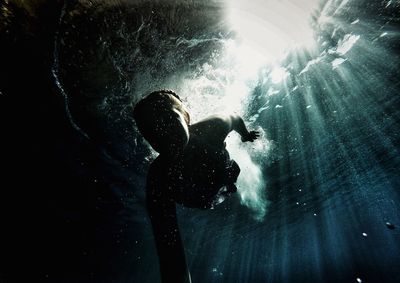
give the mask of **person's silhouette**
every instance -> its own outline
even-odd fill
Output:
[[[134,108],[134,118],[139,130],[144,137],[159,154],[150,167],[148,174],[146,188],[146,202],[153,229],[159,259],[162,282],[191,282],[190,275],[186,263],[185,256],[178,228],[175,204],[204,209],[209,208],[220,202],[228,195],[236,191],[235,183],[240,171],[239,167],[236,162],[230,159],[224,140],[231,131],[237,131],[241,136],[243,142],[253,141],[259,137],[259,133],[255,131],[248,131],[241,117],[236,115],[214,115],[194,124],[190,125],[190,115],[180,99],[172,90],[160,90],[149,94],[137,103]]]

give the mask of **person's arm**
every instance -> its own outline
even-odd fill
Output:
[[[152,226],[158,254],[162,283],[190,283],[191,281],[189,271],[186,263],[184,251],[178,227],[175,203],[171,197],[167,187],[163,186],[162,182],[158,182],[158,172],[149,172],[149,174],[146,191],[146,203]]]
[[[231,125],[231,130],[233,130],[240,134],[242,142],[246,142],[248,141],[252,142],[257,139],[260,135],[258,131],[248,131],[242,118],[238,115],[230,115],[229,117]]]
[[[240,134],[243,142],[247,142],[248,141],[252,142],[257,139],[260,135],[258,131],[248,131],[242,118],[238,115],[213,115],[191,126],[196,131],[200,132],[203,136],[205,135],[209,141],[216,143],[223,143],[228,134],[232,131],[235,131]]]

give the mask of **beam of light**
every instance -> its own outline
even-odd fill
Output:
[[[241,42],[238,54],[241,57],[251,65],[258,66],[282,59],[287,51],[295,47],[312,47],[315,42],[312,29],[309,22],[311,13],[316,7],[318,0],[283,1],[269,0],[271,1],[259,0],[247,1],[239,0],[229,1],[228,18],[234,30],[237,32]]]
[[[277,84],[283,81],[289,74],[286,70],[286,69],[281,67],[277,67],[271,71],[270,75],[271,81],[273,84]]]
[[[201,67],[196,75],[186,79],[177,86],[172,86],[183,94],[193,118],[194,122],[214,113],[236,113],[243,116],[247,115],[249,102],[260,75],[260,69],[265,68],[264,74],[268,77],[267,81],[276,85],[283,85],[289,74],[287,69],[279,65],[279,61],[283,59],[291,49],[301,46],[311,48],[314,42],[312,29],[309,24],[310,14],[316,8],[317,0],[287,1],[256,1],[234,1],[228,3],[227,15],[232,29],[237,35],[234,39],[221,39],[224,46],[220,60],[211,64],[205,64]],[[250,146],[244,146],[234,134],[228,138],[227,142],[232,158],[238,162],[242,170],[238,180],[238,191],[242,203],[253,210],[257,219],[261,220],[265,214],[267,205],[265,188],[267,183],[262,173],[262,167],[266,161],[271,147],[271,143],[264,134],[261,139]],[[256,119],[250,120],[246,122],[250,129],[255,128],[263,130],[258,123],[253,123]],[[269,91],[270,95],[274,95],[275,91]],[[198,107],[202,105],[207,107]]]

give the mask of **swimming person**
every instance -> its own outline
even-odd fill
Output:
[[[146,204],[153,230],[159,259],[162,283],[170,283],[191,282],[190,276],[178,227],[175,203],[190,207],[205,209],[210,208],[224,200],[228,196],[237,190],[235,183],[240,172],[240,168],[236,162],[230,159],[229,154],[225,147],[225,139],[232,130],[240,134],[243,142],[252,142],[260,136],[258,131],[248,131],[242,118],[237,115],[213,115],[194,124],[190,124],[190,115],[177,94],[169,90],[159,90],[151,93],[142,99],[135,105],[133,113],[139,131],[159,155],[150,166],[147,178],[146,191]]]

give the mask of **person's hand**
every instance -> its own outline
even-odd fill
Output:
[[[247,133],[247,135],[241,137],[242,142],[248,142],[248,141],[252,142],[258,138],[260,137],[260,133],[257,131],[251,131]]]

